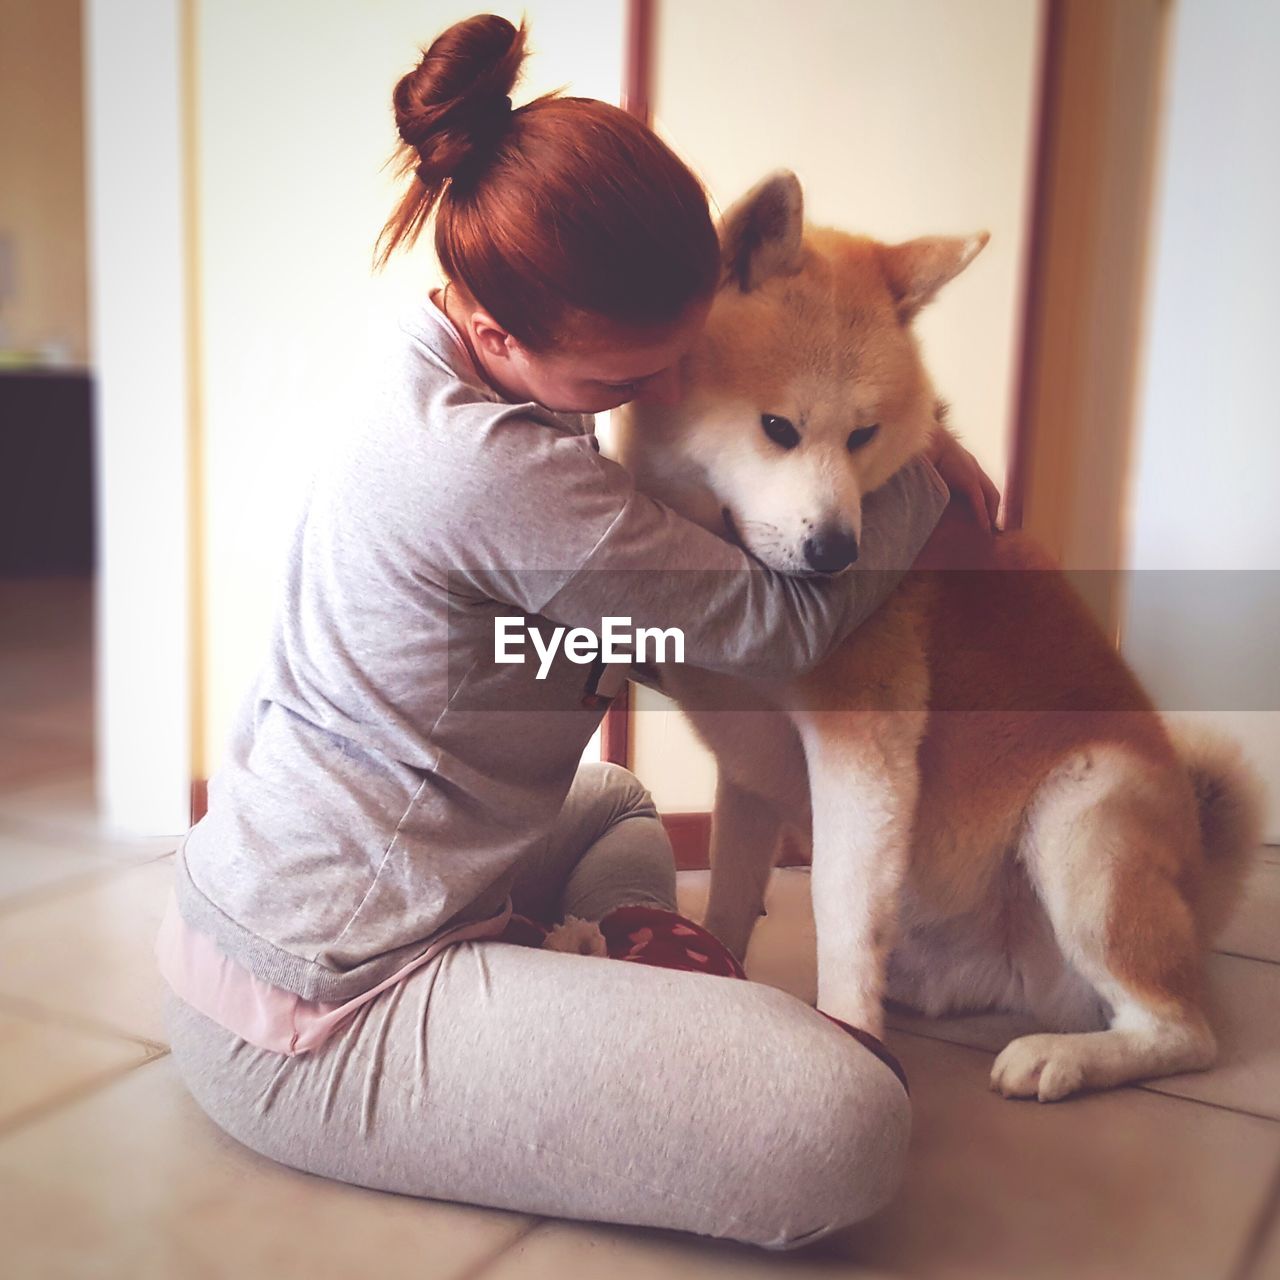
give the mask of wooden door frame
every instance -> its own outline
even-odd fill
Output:
[[[1168,0],[1046,0],[1034,197],[1018,390],[1006,493],[1007,525],[1029,530],[1069,570],[1098,570],[1076,578],[1112,639],[1118,643],[1125,550],[1124,508],[1132,459],[1156,166],[1170,13]]]

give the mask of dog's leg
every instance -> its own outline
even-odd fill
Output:
[[[883,1025],[882,1004],[889,956],[896,940],[900,890],[907,867],[918,786],[917,748],[924,717],[913,713],[815,713],[798,720],[810,772],[813,835],[812,898],[817,940],[819,1010],[880,1036]]]
[[[743,963],[752,932],[763,907],[763,899],[777,852],[781,828],[780,815],[773,804],[721,777],[717,785],[710,848],[710,887],[704,925]]]
[[[1037,1034],[1016,1039],[995,1059],[991,1086],[1006,1096],[1057,1100],[1085,1088],[1107,1088],[1137,1079],[1206,1068],[1216,1057],[1216,1042],[1199,1006],[1201,949],[1193,912],[1179,885],[1188,856],[1188,817],[1170,799],[1175,782],[1117,748],[1095,748],[1081,754],[1045,784],[1033,808],[1022,852],[1032,881],[1043,902],[1066,960],[1087,980],[1110,1007],[1109,1029],[1071,1034]]]

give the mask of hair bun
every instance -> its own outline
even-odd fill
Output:
[[[509,127],[513,112],[510,96],[525,56],[526,31],[523,21],[518,29],[504,18],[485,13],[448,27],[425,51],[418,66],[399,81],[392,96],[396,123],[403,145],[417,154],[407,158],[421,180],[429,185],[454,176],[475,161],[491,156]]]

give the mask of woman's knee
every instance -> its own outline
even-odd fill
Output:
[[[606,799],[615,814],[620,817],[635,814],[657,817],[657,810],[651,794],[636,775],[624,766],[610,762],[586,762],[580,767],[575,785],[590,789],[593,794]]]
[[[762,1118],[775,1132],[785,1128],[789,1140],[772,1146],[769,1160],[762,1163],[753,1212],[743,1223],[750,1228],[749,1242],[777,1251],[800,1247],[867,1218],[885,1206],[897,1193],[904,1172],[911,1128],[911,1108],[907,1091],[892,1068],[859,1042],[832,1024],[811,1026],[804,1073],[786,1091],[782,1113]]]

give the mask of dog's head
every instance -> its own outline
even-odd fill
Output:
[[[989,237],[929,237],[891,246],[831,229],[804,226],[801,186],[793,173],[782,171],[765,179],[726,212],[721,232],[723,277],[706,329],[681,366],[682,397],[676,406],[636,401],[620,411],[617,452],[641,488],[712,530],[733,538],[766,566],[788,573],[838,573],[856,560],[863,499],[923,448],[934,422],[937,402],[910,326],[915,314],[975,257]]]

